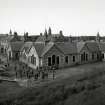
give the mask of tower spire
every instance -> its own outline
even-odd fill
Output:
[[[52,34],[51,27],[49,27],[48,34],[49,35],[51,35]]]
[[[97,32],[96,39],[97,42],[100,42],[100,36],[99,32]]]
[[[12,35],[12,30],[10,28],[9,35]]]
[[[44,35],[47,36],[48,34],[47,33],[47,29],[45,27],[45,30]]]

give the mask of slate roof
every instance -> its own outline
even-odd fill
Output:
[[[45,42],[46,39],[45,36],[39,36],[36,40],[36,42]]]
[[[30,36],[29,36],[25,39],[23,40],[28,41],[36,42],[37,38],[38,40],[39,35],[32,35]]]
[[[41,56],[45,55],[53,46],[55,44],[53,42],[49,42],[43,49]]]
[[[6,39],[9,43],[14,37],[13,35],[9,35],[10,36],[6,37],[5,41]]]
[[[33,47],[34,46],[39,57],[41,57],[41,55],[43,52],[43,50],[45,46],[43,43],[33,43]]]
[[[20,50],[21,48],[24,43],[25,42],[20,41],[22,42],[18,41],[16,42],[12,42],[10,43],[12,51],[15,52],[21,51]]]
[[[33,47],[34,46],[39,57],[41,57],[45,55],[53,46],[57,46],[55,47],[59,49],[58,50],[62,52],[62,53],[66,55],[69,54],[76,54],[80,52],[84,46],[86,46],[90,52],[96,52],[100,51],[99,46],[96,42],[77,42],[79,43],[75,42],[70,43],[72,42],[62,42],[64,43],[60,42],[56,42],[58,43],[52,42],[50,42],[45,45],[44,43],[35,43],[37,42],[33,43]],[[103,43],[101,46],[103,47],[104,45],[104,52],[105,50],[105,42],[103,46]],[[32,46],[32,43],[31,44]]]
[[[64,42],[65,43],[60,42],[62,43],[56,43],[56,46],[65,54],[76,54],[77,52],[77,50],[76,43]]]
[[[86,41],[88,42],[77,42],[77,49],[78,53],[81,51],[84,46],[86,46],[90,52],[96,52],[100,51],[98,43],[96,42]]]
[[[105,42],[102,42],[98,43],[100,51],[101,51],[105,52]]]
[[[28,53],[30,48],[31,48],[31,47],[33,43],[31,42],[25,42],[21,49],[21,51],[25,50],[26,53]]]
[[[85,42],[77,42],[77,52],[79,53],[81,51],[85,44]]]
[[[96,52],[100,51],[99,47],[97,43],[98,42],[86,42],[86,46],[87,46],[90,52]]]
[[[46,39],[46,36],[43,35],[38,37],[36,41],[37,42],[42,42],[49,41],[50,42],[51,41],[56,42],[54,41],[59,42],[63,42],[68,40],[66,37],[62,36],[59,34],[50,34],[52,35],[48,35]]]
[[[4,41],[7,40],[8,41],[12,38],[14,37],[12,36],[10,36],[5,34],[1,35],[3,34],[0,35],[0,40]]]
[[[63,54],[67,55],[68,54],[76,54],[80,52],[84,46],[87,46],[90,52],[94,52],[99,51],[99,47],[97,43],[95,42],[81,42],[78,43],[76,42],[77,43],[73,42],[75,43],[71,42],[73,43],[67,42],[63,42],[65,43],[60,42],[56,43],[52,42],[50,42],[46,45],[40,43],[36,44],[35,42],[35,47],[37,52],[40,57],[44,56],[54,45],[58,48],[59,52],[60,50]]]

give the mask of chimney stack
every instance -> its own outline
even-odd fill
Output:
[[[70,34],[69,38],[69,42],[73,43],[72,42],[72,36]]]
[[[42,33],[40,33],[40,36],[42,36]]]
[[[59,33],[62,37],[63,35],[63,33],[61,29],[59,32]]]

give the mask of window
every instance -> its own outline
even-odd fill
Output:
[[[57,63],[58,65],[59,63],[59,56],[56,57]]]
[[[31,63],[36,65],[36,56],[35,58],[33,54],[31,57]]]
[[[75,62],[75,56],[73,56],[73,62]]]
[[[48,66],[51,66],[51,57],[48,57]]]
[[[83,61],[83,54],[81,54],[81,61]]]
[[[94,53],[92,53],[92,60],[94,60]]]
[[[34,62],[33,62],[36,66],[36,57],[34,57]]]
[[[65,56],[65,62],[68,63],[68,56]]]
[[[102,59],[104,59],[104,54],[102,54]]]
[[[97,54],[97,60],[99,60],[99,54]]]
[[[1,53],[4,53],[4,48],[1,48]]]
[[[88,54],[86,54],[86,61],[88,61]]]
[[[52,55],[52,65],[55,65],[56,61],[56,56],[54,55]]]
[[[5,52],[6,54],[6,50],[5,48]]]
[[[85,51],[83,54],[83,59],[85,62],[86,57],[85,59]]]

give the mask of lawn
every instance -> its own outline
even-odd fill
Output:
[[[94,64],[88,64],[76,67],[74,67],[59,71],[56,74],[56,76],[59,76],[53,81],[55,82],[50,82],[46,84],[43,86],[39,87],[25,88],[21,87],[16,83],[1,82],[0,85],[0,105],[41,105],[104,105],[105,103],[105,67],[104,63],[96,63]],[[63,78],[62,76],[63,74]]]
[[[1,81],[0,82],[0,102],[1,104],[0,105],[1,105],[6,102],[10,100],[11,100],[17,96],[19,95],[17,94],[21,94],[19,93],[24,90],[24,87],[21,87],[15,82]]]

